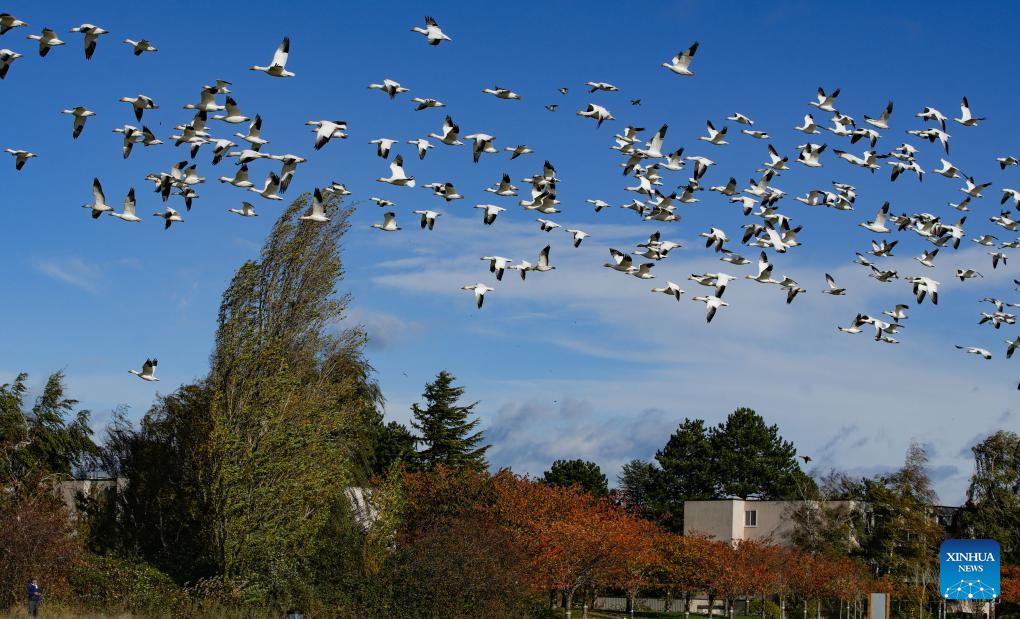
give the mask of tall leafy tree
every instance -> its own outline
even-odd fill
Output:
[[[676,532],[683,532],[683,504],[685,500],[700,500],[718,497],[718,479],[716,471],[716,457],[703,419],[685,419],[671,436],[664,447],[657,451],[655,458],[660,467],[653,493],[655,508],[665,527]]]
[[[335,293],[344,273],[339,250],[352,210],[331,197],[324,205],[328,223],[310,223],[298,219],[310,202],[307,193],[293,202],[278,219],[258,259],[241,265],[223,296],[208,382],[212,393],[208,411],[212,426],[207,446],[213,476],[210,486],[212,549],[222,574],[242,580],[264,600],[276,604],[302,603],[312,596],[317,576],[307,571],[317,555],[329,551],[327,531],[345,498],[343,490],[367,474],[364,455],[371,447],[370,420],[381,397],[362,352],[366,337],[361,329],[348,326],[344,319],[350,297]]]
[[[597,463],[580,459],[564,460],[560,459],[554,462],[549,470],[545,471],[542,479],[543,483],[564,487],[579,486],[581,490],[599,498],[608,496],[608,482],[607,478],[600,468]]]
[[[413,460],[416,453],[415,448],[416,439],[407,427],[397,421],[391,421],[384,425],[380,423],[376,431],[372,465],[372,472],[377,475],[382,476],[386,474],[394,463],[398,461],[409,463]]]
[[[923,446],[914,442],[908,449],[904,464],[899,470],[868,482],[865,496],[871,515],[872,525],[861,538],[861,553],[878,575],[888,576],[898,582],[907,583],[903,588],[903,596],[916,602],[920,611],[928,599],[929,587],[937,582],[939,547],[946,535],[934,517],[933,510],[938,500],[928,472],[928,456]]]
[[[419,447],[416,459],[416,467],[423,470],[433,470],[440,465],[455,469],[467,468],[481,471],[489,467],[484,454],[491,446],[482,444],[485,433],[475,430],[480,422],[478,418],[470,419],[471,414],[479,402],[463,405],[457,403],[464,393],[464,388],[454,384],[455,376],[444,370],[439,372],[434,381],[426,385],[423,395],[425,406],[413,404],[411,425],[418,433],[417,442]]]
[[[975,471],[971,478],[962,519],[966,534],[979,538],[995,539],[1000,543],[1003,563],[1020,564],[1020,436],[1013,432],[1002,430],[993,434],[972,448],[975,460]]]
[[[654,487],[659,471],[651,462],[635,459],[624,464],[617,478],[618,488],[618,497],[620,504],[630,512],[646,517],[650,516],[653,506],[653,499]]]
[[[709,441],[716,460],[718,475],[718,487],[723,495],[743,498],[775,499],[804,498],[809,480],[801,471],[796,461],[796,451],[792,443],[781,438],[777,425],[767,425],[762,417],[750,408],[739,408],[710,432]]]

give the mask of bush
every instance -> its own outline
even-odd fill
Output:
[[[766,617],[773,619],[780,619],[780,609],[778,605],[770,600],[766,600],[765,609]],[[755,617],[761,617],[762,603],[760,599],[755,599],[750,603],[748,615]]]
[[[174,582],[169,576],[146,564],[105,556],[86,554],[72,568],[68,579],[71,589],[75,593],[77,603],[88,610],[100,612],[127,612],[146,615],[180,615],[191,605],[186,591]]]

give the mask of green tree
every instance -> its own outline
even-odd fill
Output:
[[[306,193],[293,202],[279,217],[257,260],[241,265],[223,296],[208,382],[211,393],[209,416],[212,426],[206,447],[213,477],[209,486],[212,551],[220,573],[244,583],[252,598],[275,605],[302,604],[315,597],[314,588],[327,586],[322,575],[309,570],[320,554],[331,552],[332,519],[346,511],[344,489],[366,477],[371,446],[370,422],[381,396],[362,353],[366,337],[361,329],[348,327],[344,319],[350,296],[335,293],[344,273],[339,252],[352,210],[332,197],[324,205],[328,223],[310,223],[298,219],[310,202]]]
[[[91,469],[99,448],[93,443],[88,410],[74,411],[78,401],[66,397],[63,372],[55,372],[49,376],[41,392],[30,409],[26,409],[27,373],[18,374],[13,383],[0,385],[0,467],[0,486],[18,491],[34,492],[39,482],[45,477],[67,478],[80,471]]]
[[[962,516],[962,523],[966,534],[973,537],[998,540],[1001,548],[1001,560],[1007,564],[1020,564],[1020,436],[1013,432],[1001,430],[991,435],[972,448],[975,460],[975,471],[972,475]]]
[[[704,500],[718,497],[718,479],[716,471],[716,457],[703,420],[697,419],[685,419],[671,436],[664,447],[655,454],[659,469],[653,488],[654,509],[664,526],[675,532],[683,533],[683,505],[685,500]]]
[[[865,483],[835,470],[820,478],[808,500],[796,503],[789,515],[795,526],[790,534],[790,540],[798,549],[811,554],[821,555],[831,559],[845,559],[855,552],[857,541],[864,530],[865,518]]]
[[[648,517],[652,512],[655,486],[659,472],[655,465],[647,461],[635,459],[624,464],[617,478],[619,502],[624,508],[640,516]]]
[[[782,439],[776,425],[768,426],[760,415],[748,408],[739,408],[708,434],[718,473],[717,484],[722,495],[742,498],[774,499],[804,498],[810,481],[799,468],[796,458],[796,451],[792,443]]]
[[[895,581],[905,583],[904,596],[917,603],[920,613],[930,594],[929,588],[937,582],[939,547],[946,535],[936,520],[934,510],[938,500],[927,469],[928,457],[923,446],[914,443],[908,449],[903,467],[890,474],[880,476],[868,482],[865,494],[871,525],[861,539],[861,553],[879,576],[888,576]]]
[[[488,465],[484,454],[491,446],[479,444],[485,439],[482,431],[474,431],[481,420],[469,418],[478,402],[459,406],[458,401],[465,389],[454,385],[455,377],[444,370],[439,373],[434,381],[426,385],[424,393],[425,406],[412,405],[412,427],[420,433],[416,439],[419,447],[414,463],[416,468],[430,471],[441,465],[454,469],[468,468],[480,471],[487,469]]]
[[[549,470],[544,472],[542,480],[546,484],[564,487],[579,486],[581,490],[590,494],[595,497],[600,498],[608,496],[608,479],[596,463],[580,459],[564,460],[560,459],[555,461]]]
[[[372,470],[375,475],[384,476],[395,462],[400,461],[406,464],[413,460],[415,455],[415,437],[405,425],[395,421],[391,421],[384,425],[380,423],[377,429],[373,457]]]

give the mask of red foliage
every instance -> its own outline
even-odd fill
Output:
[[[1001,577],[1000,584],[1002,601],[1015,604],[1020,604],[1020,566],[1014,567],[1003,567],[1001,571]]]

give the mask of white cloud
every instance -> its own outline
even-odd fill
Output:
[[[34,264],[36,270],[55,280],[80,288],[89,292],[95,292],[102,278],[102,271],[98,266],[75,256],[55,257],[37,259]]]

